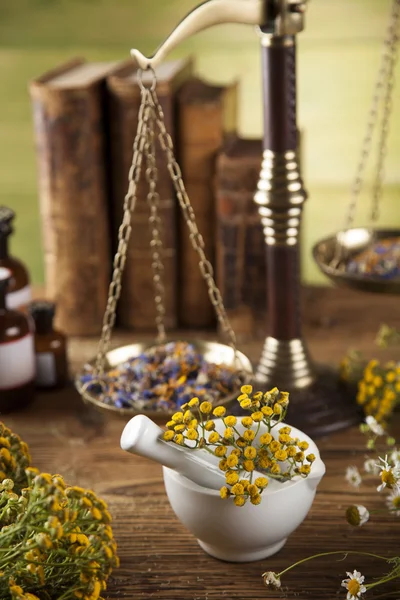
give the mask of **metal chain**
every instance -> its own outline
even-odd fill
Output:
[[[96,358],[95,370],[94,374],[97,378],[104,373],[105,359],[116,317],[116,307],[121,291],[121,281],[126,261],[127,249],[132,230],[131,223],[131,217],[136,205],[137,195],[137,187],[140,177],[144,151],[147,135],[147,129],[151,111],[151,90],[141,86],[141,102],[138,120],[138,127],[133,147],[133,157],[128,178],[129,184],[127,193],[124,200],[123,213],[123,219],[118,234],[118,248],[114,258],[112,279],[109,287],[107,304],[103,320],[103,325]]]
[[[155,108],[151,97],[151,103],[149,119],[147,129],[147,137],[144,150],[146,158],[146,178],[149,187],[149,191],[147,197],[147,202],[150,209],[149,226],[150,224],[151,242],[153,280],[155,296],[157,337],[157,343],[161,343],[165,342],[166,336],[164,318],[165,320],[165,297],[164,274],[164,265],[162,259],[163,252],[162,231],[162,224],[159,214],[160,196],[156,189],[158,180],[158,171],[156,163],[155,130]]]
[[[330,262],[330,267],[336,269],[344,262],[346,252],[345,245],[342,240],[347,230],[352,227],[356,213],[358,199],[362,189],[365,169],[371,150],[373,135],[378,119],[379,102],[384,98],[384,119],[382,125],[379,148],[379,155],[376,168],[376,172],[371,211],[371,220],[375,222],[379,213],[379,203],[381,196],[381,190],[383,174],[383,165],[386,152],[387,129],[391,108],[391,95],[393,87],[393,70],[395,59],[395,50],[398,39],[397,30],[399,23],[399,16],[400,0],[393,0],[383,48],[382,56],[367,122],[366,130],[362,144],[360,159],[356,169],[356,174],[351,189],[351,197],[344,227],[337,235],[334,254]]]
[[[377,163],[372,195],[371,221],[375,222],[379,219],[380,203],[382,195],[382,185],[384,177],[384,164],[387,152],[387,143],[392,106],[393,90],[395,83],[395,78],[394,74],[398,56],[399,27],[400,19],[400,0],[396,0],[393,7],[392,38],[392,42],[389,50],[390,54],[386,87],[383,99],[383,113],[382,124],[379,138]]]
[[[237,358],[236,337],[228,318],[223,302],[221,294],[215,282],[213,268],[204,251],[205,245],[204,240],[198,229],[195,214],[183,182],[182,173],[174,155],[174,148],[172,138],[168,133],[165,126],[163,110],[159,103],[155,90],[151,91],[152,98],[156,111],[156,121],[159,131],[159,139],[162,149],[166,152],[168,169],[174,186],[183,215],[184,219],[189,230],[189,235],[192,246],[199,256],[199,265],[202,276],[206,283],[210,300],[214,308],[218,319],[227,338]]]
[[[375,86],[365,134],[362,145],[360,161],[357,166],[355,178],[351,191],[351,200],[345,224],[345,230],[352,226],[355,216],[358,198],[362,189],[363,181],[363,177],[367,161],[370,153],[373,134],[377,121],[379,103],[382,97],[382,93],[387,86],[386,82],[388,81],[390,69],[392,62],[393,48],[396,44],[398,38],[396,32],[398,27],[400,0],[393,0],[393,3],[389,19],[382,57],[377,79]]]

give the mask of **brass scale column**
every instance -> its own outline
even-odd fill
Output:
[[[354,406],[354,394],[339,385],[337,373],[332,369],[314,366],[302,335],[300,303],[300,237],[303,206],[307,196],[301,177],[298,156],[298,135],[296,111],[296,34],[303,29],[306,1],[277,2],[270,23],[260,28],[262,60],[264,124],[264,147],[262,167],[255,199],[263,226],[266,248],[268,315],[268,333],[256,374],[256,383],[263,388],[275,385],[291,392],[290,422],[315,436],[345,427],[358,420],[357,411]]]
[[[306,0],[208,0],[193,10],[177,27],[151,58],[146,58],[137,49],[130,52],[141,68],[155,67],[178,44],[191,35],[214,25],[224,23],[243,23],[256,25],[261,42],[262,61],[264,125],[264,147],[262,167],[255,198],[264,229],[266,249],[269,334],[266,339],[255,377],[255,386],[260,390],[275,386],[291,392],[290,423],[313,435],[318,435],[346,427],[359,419],[354,403],[354,393],[339,386],[337,373],[332,369],[313,365],[302,335],[300,304],[300,250],[299,241],[303,205],[307,197],[301,178],[298,157],[296,106],[296,34],[303,30]]]

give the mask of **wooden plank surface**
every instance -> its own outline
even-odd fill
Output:
[[[365,453],[362,436],[355,428],[319,440],[319,445],[327,470],[307,519],[289,539],[286,545],[275,557],[249,564],[233,564],[221,562],[206,555],[174,516],[165,494],[160,467],[144,459],[129,455],[118,448],[124,422],[117,418],[107,418],[84,405],[75,390],[71,387],[60,392],[39,394],[35,404],[21,413],[5,416],[4,421],[30,444],[34,464],[45,471],[62,473],[69,482],[92,488],[109,502],[122,566],[113,574],[105,599],[208,600],[222,598],[240,600],[266,600],[284,596],[302,599],[332,599],[346,596],[340,584],[347,570],[359,569],[370,581],[379,574],[381,565],[368,559],[350,556],[345,561],[328,558],[309,563],[291,572],[284,578],[285,590],[273,593],[264,587],[260,574],[266,570],[279,571],[295,561],[310,554],[338,549],[371,551],[387,556],[398,552],[400,520],[383,515],[375,516],[362,529],[354,530],[344,522],[344,509],[351,503],[365,504],[372,509],[382,505],[382,498],[371,484],[356,491],[343,481],[346,465],[362,464]],[[353,296],[337,291],[320,293],[309,289],[306,293],[305,324],[311,350],[322,361],[337,362],[350,341],[366,352],[372,352],[376,326],[383,320],[392,323],[397,317],[397,300],[359,295]],[[95,353],[96,339],[70,341],[71,364],[74,368]],[[258,357],[262,340],[241,346],[255,361]],[[114,344],[133,341],[132,334],[116,334]],[[394,584],[380,591],[393,592],[397,589]],[[397,418],[396,429],[400,435],[400,423]]]

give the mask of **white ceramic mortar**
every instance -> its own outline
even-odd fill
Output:
[[[242,507],[237,507],[230,498],[222,500],[218,490],[202,487],[170,468],[163,467],[165,488],[172,508],[180,521],[197,539],[199,544],[207,553],[216,558],[231,562],[248,562],[263,559],[276,553],[283,547],[289,535],[300,525],[307,515],[313,502],[318,485],[325,472],[325,466],[320,457],[317,446],[309,437],[293,426],[291,435],[309,443],[309,448],[305,454],[312,453],[317,457],[311,468],[311,473],[307,478],[297,477],[282,484],[270,479],[269,485],[262,494],[262,502],[258,505],[252,505],[249,501]],[[221,434],[225,428],[221,420],[216,420],[216,430]],[[275,435],[286,424],[281,423],[270,432]],[[265,426],[261,425],[258,436],[266,432]]]

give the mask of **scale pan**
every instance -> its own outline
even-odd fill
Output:
[[[366,250],[374,244],[384,239],[400,238],[400,229],[385,229],[353,228],[324,239],[320,241],[314,246],[312,251],[314,259],[322,272],[327,276],[338,286],[368,292],[394,294],[400,294],[400,277],[388,279],[374,275],[372,276],[346,272],[345,265],[356,255]],[[343,261],[337,268],[331,265],[336,254],[339,241],[342,247]]]
[[[82,370],[75,379],[75,386],[85,402],[108,414],[112,414],[128,419],[138,414],[145,414],[151,418],[169,416],[176,412],[177,408],[169,410],[147,410],[141,407],[120,408],[102,401],[96,393],[88,391],[80,379],[81,376],[93,370],[97,358],[94,358],[85,364]],[[216,342],[200,340],[185,340],[195,348],[204,358],[207,362],[232,367],[235,363],[234,351],[231,346]],[[109,370],[131,358],[138,355],[156,345],[153,341],[148,343],[137,343],[119,347],[109,351],[106,355],[105,371]],[[250,360],[242,353],[237,350],[237,356],[244,374],[243,380],[241,384],[250,383],[253,377],[253,370]],[[240,394],[240,386],[234,392],[214,402],[214,406],[228,404],[236,399]]]

